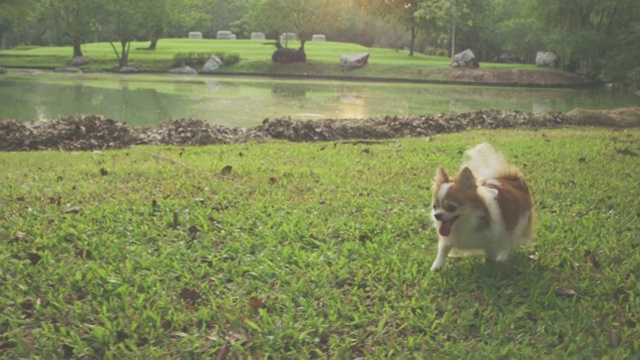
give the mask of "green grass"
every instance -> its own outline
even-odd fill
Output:
[[[600,129],[528,131],[478,131],[434,137],[403,139],[377,144],[313,143],[298,144],[275,142],[184,148],[174,147],[142,147],[115,151],[72,153],[54,152],[0,153],[0,290],[0,357],[15,358],[213,358],[229,350],[229,358],[315,358],[543,358],[636,358],[640,351],[640,252],[639,131],[611,131]],[[453,170],[459,166],[461,151],[482,141],[490,141],[527,172],[539,215],[538,242],[516,252],[507,265],[486,264],[482,258],[451,258],[441,273],[428,272],[436,251],[436,234],[429,221],[429,186],[437,165]],[[229,174],[220,174],[226,165],[233,167]]]
[[[393,49],[375,48],[368,48],[357,44],[332,42],[307,42],[305,47],[308,61],[303,64],[279,65],[271,63],[271,56],[275,49],[273,45],[264,45],[267,41],[238,40],[234,41],[219,40],[161,39],[156,51],[137,50],[148,46],[148,42],[135,42],[131,44],[130,64],[147,70],[164,72],[171,68],[174,55],[178,53],[195,52],[240,54],[241,60],[239,64],[220,68],[218,72],[285,74],[298,74],[369,77],[430,79],[437,79],[441,71],[450,68],[450,59],[446,57],[438,57],[419,54],[409,58],[407,51],[397,51]],[[71,47],[26,47],[0,51],[0,66],[44,67],[49,68],[65,66],[73,53]],[[118,65],[112,47],[107,43],[91,43],[83,45],[83,53],[93,61],[85,67],[100,68],[110,68]],[[350,72],[341,71],[339,58],[344,54],[354,54],[363,52],[370,52],[369,66]],[[482,68],[502,68],[544,71],[533,65],[483,63]],[[299,47],[299,42],[290,42],[289,47],[295,48]]]

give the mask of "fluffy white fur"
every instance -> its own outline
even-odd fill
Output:
[[[466,159],[457,178],[449,178],[443,169],[439,169],[434,180],[433,218],[436,229],[442,227],[443,222],[448,221],[449,235],[443,235],[439,230],[438,253],[430,270],[434,271],[440,269],[445,263],[448,256],[476,254],[484,254],[491,260],[500,262],[507,260],[509,253],[516,247],[533,239],[533,233],[531,229],[533,218],[530,196],[521,173],[516,167],[508,163],[504,156],[485,143],[465,152]],[[519,192],[514,198],[515,209],[509,209],[507,205],[499,203],[498,196],[505,186],[509,186]],[[503,211],[518,211],[515,224],[506,225]],[[468,204],[464,199],[475,192]],[[503,185],[509,180],[514,185]],[[455,211],[447,211],[452,209],[451,204],[456,207]]]

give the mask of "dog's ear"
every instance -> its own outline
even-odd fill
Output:
[[[441,166],[436,170],[436,174],[434,179],[434,183],[441,184],[441,183],[445,183],[450,181],[450,179],[448,175],[442,166]]]
[[[476,188],[476,185],[475,178],[472,172],[468,167],[464,167],[460,173],[459,172],[458,177],[456,183],[463,189],[468,190],[472,190]]]

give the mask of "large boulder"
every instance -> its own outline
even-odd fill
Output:
[[[54,72],[67,73],[82,73],[82,69],[79,68],[74,66],[70,66],[68,67],[59,67],[54,69]]]
[[[363,53],[351,55],[341,55],[341,66],[343,70],[353,70],[358,69],[364,66],[368,63],[368,59],[371,53]]]
[[[212,55],[207,62],[203,65],[202,70],[202,72],[209,73],[209,72],[213,72],[219,68],[220,66],[224,65],[223,61],[218,58],[217,56],[213,55]]]
[[[142,72],[142,70],[138,68],[130,66],[124,66],[122,67],[116,68],[116,72],[123,73],[138,73]]]
[[[460,67],[479,68],[479,63],[472,50],[468,49],[454,55],[452,62],[452,67]]]
[[[90,59],[86,57],[82,56],[78,56],[71,59],[68,64],[70,66],[74,66],[76,67],[85,65],[89,63],[90,61]]]
[[[203,36],[201,32],[197,32],[193,31],[188,33],[188,39],[203,39]]]
[[[536,66],[541,67],[557,67],[559,58],[555,52],[543,51],[539,51],[536,55]]]
[[[170,74],[187,75],[196,75],[198,74],[197,70],[189,66],[183,66],[185,67],[174,68],[170,70],[169,71]]]

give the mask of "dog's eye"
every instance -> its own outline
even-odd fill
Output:
[[[451,213],[456,211],[457,210],[457,206],[454,204],[449,204],[445,206],[445,209],[446,211]]]

